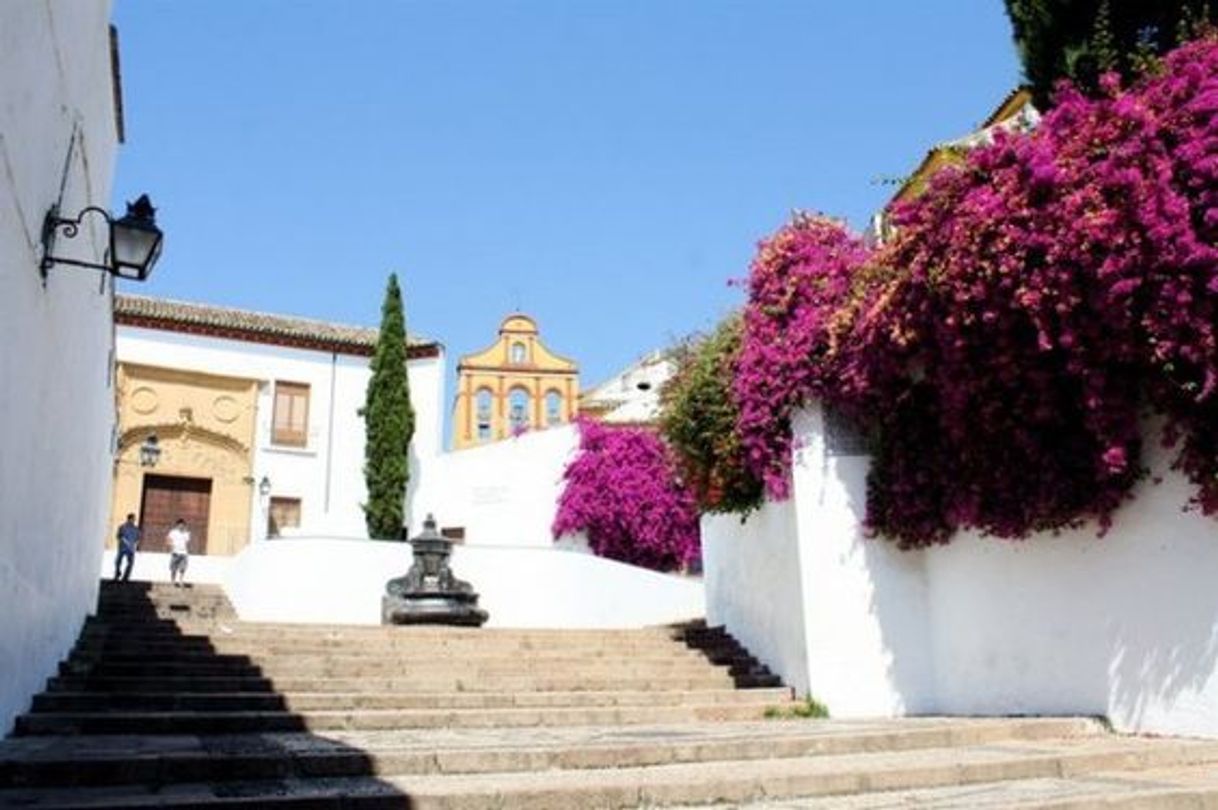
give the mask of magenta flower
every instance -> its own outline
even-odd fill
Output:
[[[1035,133],[1003,136],[934,176],[926,192],[896,212],[898,236],[874,256],[839,227],[824,219],[800,217],[762,244],[751,269],[743,344],[734,389],[740,408],[738,427],[746,456],[773,496],[787,494],[790,459],[789,414],[812,399],[822,400],[857,421],[875,440],[867,503],[869,525],[908,548],[946,541],[961,526],[1013,539],[1094,519],[1105,528],[1141,474],[1141,416],[1152,410],[1166,417],[1165,443],[1176,448],[1176,465],[1197,486],[1193,504],[1212,515],[1218,508],[1218,44],[1213,38],[1183,46],[1165,57],[1162,70],[1125,89],[1109,78],[1102,98],[1089,99],[1066,87]]]
[[[678,569],[697,560],[700,554],[699,517],[694,496],[681,484],[672,458],[660,437],[649,428],[612,426],[583,419],[579,424],[580,448],[564,472],[565,487],[561,495],[552,532],[555,538],[574,532],[586,532],[591,550],[598,555],[661,571]]]

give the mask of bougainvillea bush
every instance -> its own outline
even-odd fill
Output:
[[[897,212],[897,239],[872,256],[825,219],[798,219],[763,245],[752,269],[736,392],[740,402],[739,428],[750,465],[775,496],[785,494],[789,472],[789,413],[810,398],[823,398],[857,419],[876,439],[868,490],[868,523],[908,548],[946,541],[961,526],[1012,539],[1096,519],[1105,527],[1141,473],[1141,424],[1151,410],[1166,418],[1165,442],[1177,449],[1176,464],[1196,486],[1194,505],[1211,514],[1218,510],[1218,44],[1211,37],[1180,48],[1165,59],[1161,70],[1124,90],[1109,76],[1098,99],[1062,89],[1056,107],[1029,136],[1004,136],[935,176],[927,192]]]
[[[584,531],[594,554],[661,571],[677,570],[699,558],[699,518],[695,498],[681,483],[675,465],[659,435],[646,427],[614,426],[584,420],[579,423],[580,441],[578,451],[564,473],[565,484],[552,530],[554,537]]]
[[[677,459],[686,485],[692,489],[703,512],[748,512],[762,505],[762,485],[748,468],[736,428],[739,410],[730,388],[740,347],[742,319],[737,315],[727,319],[710,334],[682,343],[672,353],[676,369],[661,391],[662,412],[660,422],[661,432]]]
[[[838,398],[830,361],[833,322],[844,308],[869,253],[858,238],[850,235],[840,223],[820,216],[801,213],[761,245],[750,269],[742,342],[732,385],[739,408],[737,428],[748,466],[764,484],[768,495],[784,499],[789,493],[791,446],[790,417],[794,411],[811,398]]]

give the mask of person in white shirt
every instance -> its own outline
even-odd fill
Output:
[[[189,544],[191,539],[191,535],[183,519],[179,518],[167,534],[167,540],[171,554],[169,563],[171,579],[175,587],[181,587],[184,583],[184,577],[188,563]]]

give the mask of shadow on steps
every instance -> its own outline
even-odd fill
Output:
[[[170,806],[264,807],[269,800],[278,805],[337,806],[413,807],[412,799],[376,777],[374,758],[356,748],[309,732],[305,718],[293,712],[251,655],[218,651],[216,641],[232,634],[237,617],[221,590],[213,586],[189,586],[177,590],[163,583],[102,583],[97,613],[87,620],[75,647],[27,713],[16,719],[12,738],[0,743],[0,806],[50,807],[117,807],[151,803]],[[360,797],[326,792],[326,777],[360,777]]]
[[[688,648],[699,651],[711,664],[727,667],[735,685],[739,689],[783,687],[781,679],[773,673],[721,626],[707,627],[705,620],[699,619],[669,626],[671,638],[683,642]]]

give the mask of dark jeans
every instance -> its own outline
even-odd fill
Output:
[[[115,560],[115,569],[114,580],[129,581],[134,559],[134,550],[126,547],[120,543]],[[126,567],[120,578],[120,571],[124,558],[126,561]]]

